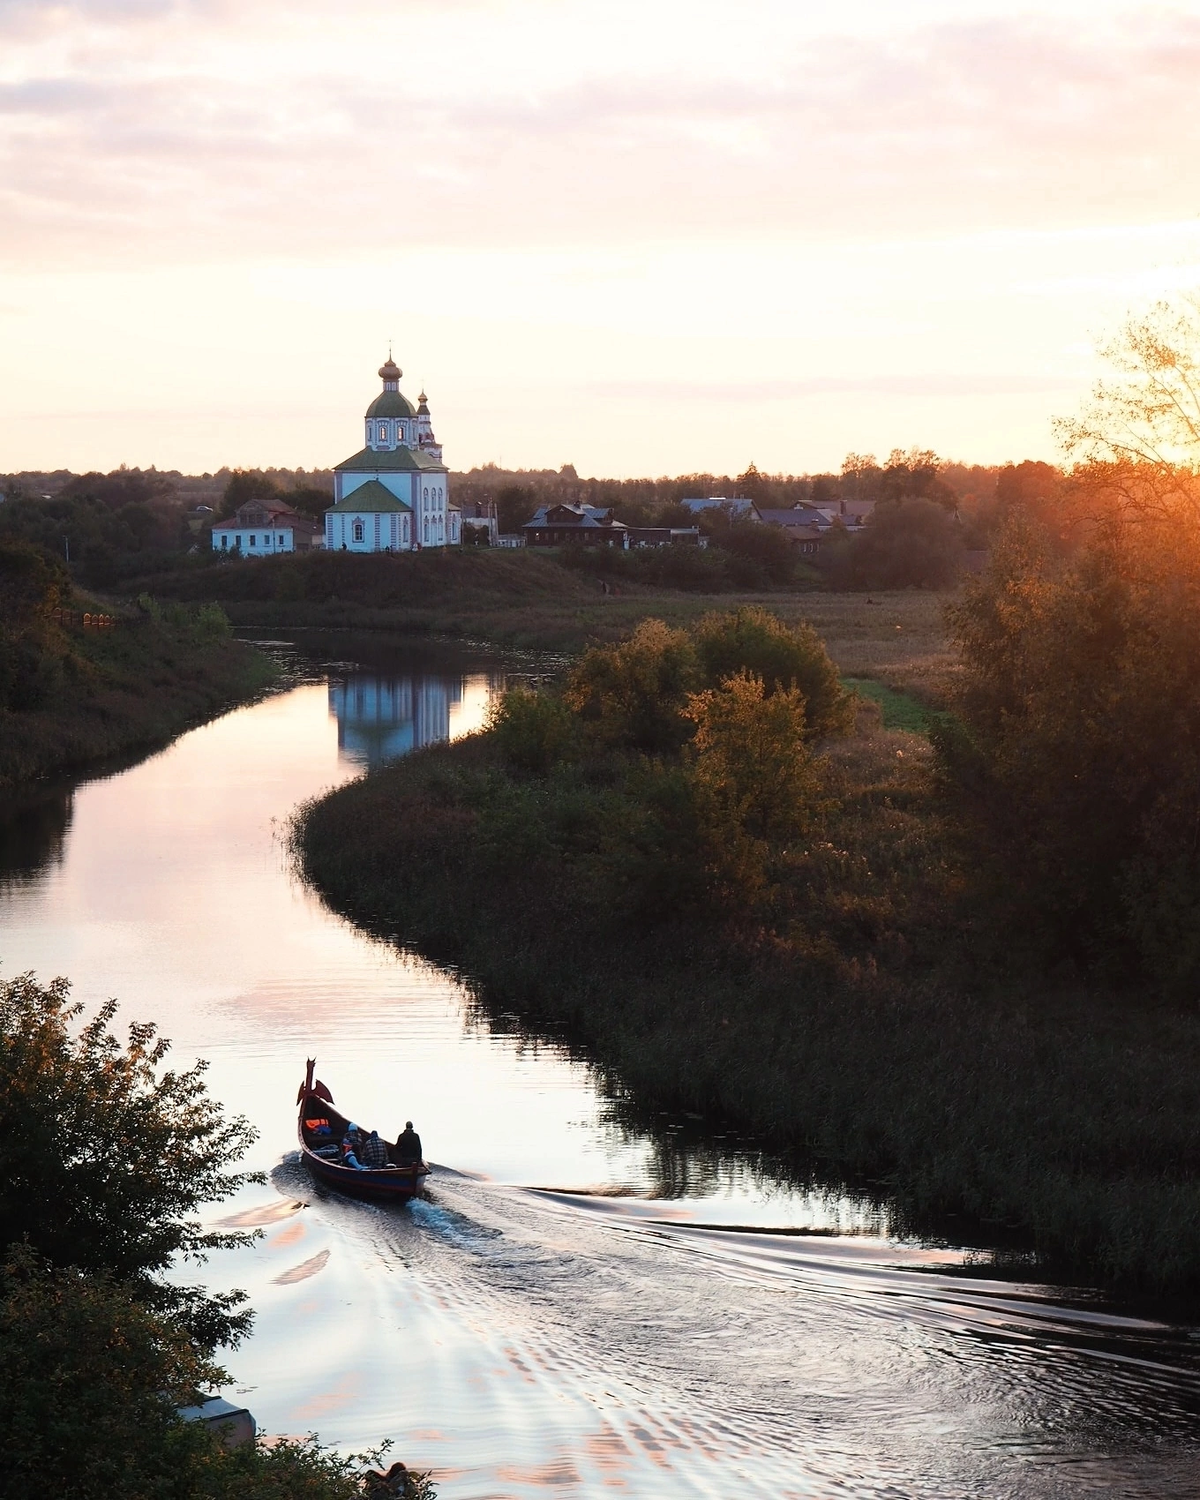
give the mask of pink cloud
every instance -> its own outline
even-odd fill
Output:
[[[186,22],[204,42],[208,17],[228,8],[114,1],[73,10],[129,39],[128,58],[102,52],[0,86],[0,204],[8,262],[222,259],[243,254],[301,256],[385,245],[604,242],[645,238],[887,234],[1190,218],[1200,209],[1200,117],[1194,86],[1200,71],[1200,20],[1186,15],[1080,33],[1060,23],[997,20],[932,27],[904,36],[814,42],[772,60],[754,81],[682,75],[668,58],[624,76],[598,73],[509,85],[501,70],[485,90],[457,82],[452,54],[412,84],[403,67],[373,67],[369,46],[335,64],[275,65],[269,48],[248,73],[157,57],[163,27]],[[29,8],[0,2],[0,41],[29,29]]]

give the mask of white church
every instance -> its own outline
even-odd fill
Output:
[[[327,549],[357,552],[410,551],[461,543],[461,514],[449,499],[449,475],[433,433],[426,395],[422,390],[416,410],[398,388],[402,373],[390,356],[378,372],[384,387],[365,413],[365,448],[334,467],[334,505],[324,513],[324,544]]]

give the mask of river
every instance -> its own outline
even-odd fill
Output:
[[[282,834],[295,805],[383,760],[478,727],[505,674],[500,663],[399,649],[386,667],[292,659],[294,686],[197,729],[129,769],[34,793],[0,819],[0,961],[4,973],[66,974],[87,1003],[118,995],[124,1018],[156,1021],[182,1063],[207,1057],[213,1094],[260,1129],[251,1163],[270,1177],[213,1212],[213,1221],[263,1229],[257,1244],[215,1256],[201,1274],[212,1287],[246,1287],[258,1316],[253,1336],[227,1359],[236,1395],[268,1432],[307,1433],[355,1450],[392,1437],[398,1457],[434,1470],[441,1497],[797,1497],[1194,1496],[1200,1493],[1200,1331],[1110,1307],[1099,1297],[963,1273],[967,1251],[896,1238],[884,1206],[787,1180],[720,1139],[685,1145],[694,1122],[665,1120],[649,1134],[629,1125],[587,1065],[558,1045],[487,1024],[454,974],[370,940],[325,909],[292,872]],[[294,1161],[294,1101],[308,1055],[342,1107],[393,1135],[411,1117],[435,1166],[426,1200],[401,1210],[352,1204],[317,1192]]]

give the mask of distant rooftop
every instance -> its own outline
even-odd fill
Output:
[[[742,519],[754,512],[755,504],[752,500],[741,498],[718,497],[684,499],[679,503],[692,514],[698,514],[706,510],[721,509],[727,510],[734,518]]]

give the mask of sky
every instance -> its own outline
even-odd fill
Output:
[[[449,466],[561,467],[602,475],[838,469],[845,455],[918,445],[969,463],[1055,457],[1051,417],[1073,413],[1098,372],[1096,348],[1131,313],[1200,281],[1200,4],[1144,7],[1101,0],[880,0],[256,0],[0,0],[0,469],[328,467],[355,452],[390,340],[410,397],[424,385]]]

